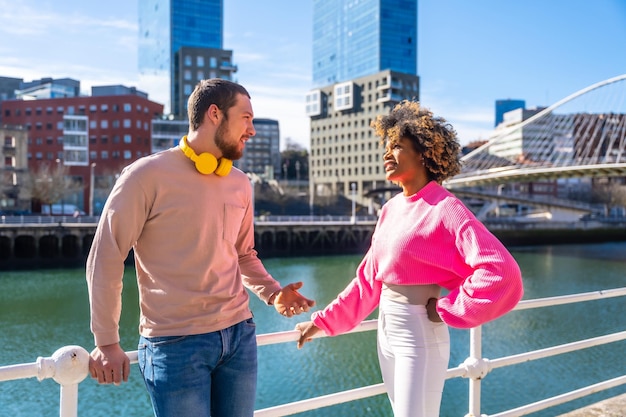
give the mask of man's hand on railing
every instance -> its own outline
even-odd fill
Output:
[[[304,343],[311,341],[314,335],[321,331],[321,329],[315,325],[311,320],[306,322],[302,322],[297,324],[295,328],[296,330],[300,331],[301,335],[297,343],[297,348],[300,349],[303,347]]]
[[[116,385],[120,385],[122,381],[127,383],[130,370],[130,360],[119,344],[119,343],[103,346],[98,346],[90,353],[89,367],[89,371],[93,379],[97,379],[100,384],[108,384],[112,383]]]
[[[315,301],[302,296],[297,290],[303,286],[303,282],[298,282],[289,284],[276,293],[276,294],[270,302],[281,315],[288,317],[300,314],[303,312],[309,311],[309,308],[315,306]]]

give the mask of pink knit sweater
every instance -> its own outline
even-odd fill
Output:
[[[520,269],[514,258],[496,237],[491,234],[457,198],[436,182],[430,182],[416,194],[408,197],[398,194],[384,205],[372,239],[370,248],[357,269],[356,278],[323,310],[312,314],[312,321],[329,335],[336,335],[351,330],[378,307],[383,282],[398,285],[414,285],[437,284],[449,290],[448,294],[438,300],[437,309],[444,322],[455,328],[471,328],[501,316],[511,310],[524,295]]]

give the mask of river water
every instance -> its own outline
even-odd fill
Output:
[[[0,365],[35,362],[38,356],[50,357],[60,346],[79,345],[91,350],[93,343],[89,328],[89,309],[83,269],[78,268],[29,271],[1,272],[0,278]],[[376,353],[375,331],[315,340],[299,350],[291,343],[259,347],[259,384],[256,409],[263,408],[381,382]],[[492,371],[482,382],[482,414],[491,414],[626,374],[625,341]],[[483,327],[483,356],[490,359],[626,330],[626,307],[622,297],[570,305],[514,312]],[[520,247],[511,249],[523,272],[525,287],[524,300],[608,289],[626,287],[626,242],[597,244]],[[264,262],[269,271],[283,284],[295,281],[304,281],[303,293],[317,301],[319,308],[326,306],[351,279],[361,256],[268,259]],[[130,417],[150,417],[152,412],[137,366],[133,364],[129,383],[119,386],[100,386],[89,378],[79,386],[79,417],[125,416]],[[53,417],[59,413],[59,386],[51,379],[40,381],[32,379],[0,383],[0,416]],[[138,309],[137,291],[132,268],[126,270],[121,330],[122,343],[124,350],[136,350]],[[303,413],[299,416],[392,416],[386,395]],[[308,319],[308,314],[290,319],[279,316],[273,309],[252,297],[251,304],[257,324],[258,334],[292,330],[297,322]],[[468,380],[459,378],[446,381],[441,412],[443,417],[461,417],[468,413]],[[554,416],[596,401],[626,392],[626,387],[622,386],[564,405],[533,414],[534,417]],[[469,331],[451,329],[452,345],[450,367],[458,366],[469,355]]]

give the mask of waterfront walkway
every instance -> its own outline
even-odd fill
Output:
[[[626,417],[626,394],[624,394],[619,396],[605,400],[571,412],[557,416],[560,417]]]

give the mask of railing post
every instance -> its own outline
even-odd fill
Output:
[[[474,328],[470,329],[470,355],[462,365],[466,371],[466,377],[470,377],[469,386],[469,413],[464,417],[477,417],[481,416],[480,412],[481,402],[481,379],[489,372],[490,368],[489,360],[482,358],[482,325]]]
[[[78,384],[87,377],[89,370],[89,353],[83,348],[79,346],[66,346],[57,350],[51,358],[38,358],[37,362],[38,368],[38,379],[53,378],[60,386],[60,417],[77,417],[78,399]]]

